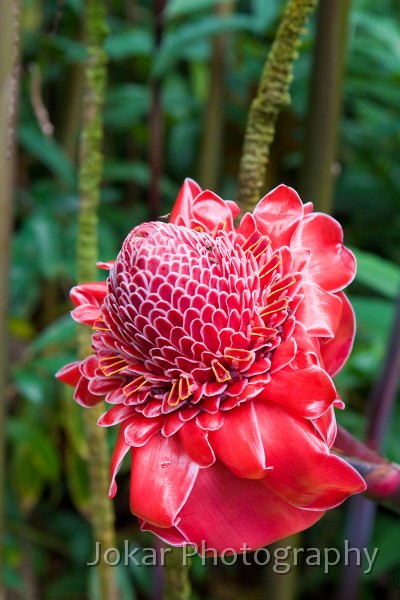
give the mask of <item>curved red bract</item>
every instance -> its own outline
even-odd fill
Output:
[[[304,206],[295,191],[282,184],[262,199],[252,214],[246,213],[236,229],[233,222],[240,209],[187,179],[183,185],[169,223],[153,222],[137,226],[127,237],[115,262],[100,265],[111,268],[107,282],[83,284],[71,290],[75,320],[93,326],[93,354],[82,361],[65,366],[56,376],[75,388],[75,400],[87,408],[104,400],[113,406],[100,418],[99,426],[120,426],[111,466],[111,497],[116,493],[115,476],[126,453],[132,453],[131,511],[139,517],[142,529],[149,529],[173,545],[189,543],[222,549],[257,548],[313,525],[327,509],[335,507],[352,494],[365,490],[365,482],[351,466],[330,452],[337,431],[333,407],[342,405],[331,378],[342,366],[351,350],[354,334],[354,314],[342,290],[355,276],[355,258],[343,245],[342,227],[329,216],[312,212],[312,205]]]

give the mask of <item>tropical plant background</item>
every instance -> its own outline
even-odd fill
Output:
[[[84,565],[92,558],[93,542],[87,516],[89,495],[86,462],[88,455],[80,408],[73,402],[71,389],[54,380],[55,370],[76,358],[76,327],[69,315],[69,289],[75,282],[75,251],[78,207],[77,180],[78,142],[83,92],[82,70],[86,54],[82,26],[85,0],[23,0],[21,8],[21,88],[17,136],[18,145],[9,325],[11,374],[6,393],[7,420],[4,434],[7,442],[6,483],[6,526],[4,576],[9,599],[69,600],[99,597],[95,574]],[[183,179],[189,175],[226,198],[234,198],[247,111],[285,4],[283,0],[239,0],[235,2],[168,0],[164,11],[161,46],[156,44],[154,32],[157,2],[108,0],[108,35],[105,46],[109,59],[109,79],[105,111],[105,167],[99,216],[100,260],[113,260],[125,235],[141,221],[169,212]],[[332,213],[342,222],[347,243],[356,251],[359,272],[349,291],[357,316],[358,330],[354,351],[336,383],[348,407],[337,419],[358,437],[365,435],[368,396],[384,360],[400,283],[400,122],[399,101],[400,67],[400,19],[397,0],[352,0],[348,22],[348,41],[342,87],[343,98]],[[342,573],[338,565],[325,574],[322,567],[301,565],[288,576],[275,575],[269,567],[205,566],[195,560],[192,567],[193,599],[220,600],[243,597],[261,599],[290,576],[295,595],[287,587],[284,598],[335,598]],[[315,34],[315,14],[304,36],[301,53],[295,67],[291,105],[280,115],[265,191],[282,182],[295,187],[299,185],[307,127],[308,98]],[[360,599],[399,599],[400,577],[400,519],[379,507],[370,546],[380,548],[373,573],[361,576]],[[348,503],[330,513],[297,541],[297,546],[344,548]],[[140,531],[128,508],[129,476],[126,464],[115,505],[118,538],[147,548],[154,540]],[[134,566],[116,568],[122,600],[153,598],[154,569]],[[150,140],[150,106],[156,80],[161,85],[163,132],[161,149]],[[396,404],[385,439],[385,454],[400,463],[400,402]],[[150,162],[161,160],[160,198],[149,205],[151,176]],[[222,57],[217,66],[221,86],[211,94],[210,74],[218,43]],[[204,137],[205,130],[216,135],[212,144]]]

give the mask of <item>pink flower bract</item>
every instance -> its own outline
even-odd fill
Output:
[[[120,426],[111,466],[111,497],[116,493],[115,476],[126,453],[132,454],[130,510],[139,518],[141,526],[174,545],[205,543],[219,552],[228,547],[240,551],[244,544],[254,549],[308,527],[351,494],[363,491],[366,485],[358,473],[343,460],[329,452],[337,432],[333,406],[343,407],[331,378],[339,371],[351,350],[354,334],[354,314],[342,290],[355,277],[355,261],[351,252],[343,246],[341,226],[330,216],[312,212],[312,204],[303,205],[295,191],[282,185],[263,198],[252,213],[245,214],[236,230],[233,221],[240,209],[186,179],[173,210],[170,223],[152,222],[135,227],[126,239],[115,262],[100,266],[111,269],[107,282],[80,284],[71,291],[76,321],[93,326],[93,354],[81,362],[72,363],[57,373],[60,380],[76,387],[75,400],[90,408],[104,399],[112,406],[99,420],[99,426]]]

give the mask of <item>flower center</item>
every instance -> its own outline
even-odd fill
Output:
[[[100,357],[99,376],[117,378],[127,404],[135,405],[138,410],[149,416],[190,408],[212,412],[228,409],[256,395],[267,383],[275,349],[293,331],[294,319],[291,315],[297,280],[286,268],[291,259],[271,249],[268,238],[257,233],[247,239],[220,231],[212,235],[169,224],[148,223],[134,229],[125,242],[108,279],[108,292],[102,308],[102,319],[95,324],[94,346]]]

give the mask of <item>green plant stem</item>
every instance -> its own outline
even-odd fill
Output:
[[[106,33],[104,4],[99,0],[88,0],[86,6],[86,40],[88,48],[88,60],[85,70],[85,91],[82,135],[80,143],[80,161],[79,178],[80,208],[78,221],[77,268],[79,283],[96,280],[96,264],[98,251],[97,228],[97,209],[99,204],[100,188],[103,164],[102,144],[103,140],[103,126],[102,111],[104,103],[107,79],[106,56],[103,50],[103,41]],[[108,450],[105,430],[97,426],[97,420],[105,408],[99,405],[93,409],[84,411],[84,419],[89,452],[89,472],[91,492],[90,513],[95,541],[100,543],[103,550],[115,546],[115,536],[113,507],[107,495],[109,481],[108,470]],[[101,561],[99,567],[100,588],[104,600],[116,598],[116,588],[113,568]],[[86,327],[81,327],[78,334],[79,358],[83,358],[91,353],[91,331]]]
[[[284,574],[275,572],[274,570],[267,570],[265,578],[265,588],[268,594],[268,597],[274,600],[293,600],[298,597],[299,593],[298,580],[298,573],[294,563],[294,554],[292,549],[297,548],[302,546],[302,537],[300,533],[297,533],[271,544],[268,548],[272,556],[280,548],[284,549],[288,547],[291,547],[286,563],[290,566],[290,570]]]
[[[336,155],[342,92],[342,85],[347,37],[347,27],[350,8],[350,0],[325,0],[319,4],[317,15],[317,29],[314,50],[313,67],[308,107],[308,114],[306,130],[304,138],[304,161],[301,173],[300,184],[300,192],[305,201],[313,201],[316,210],[328,213],[332,213],[332,200],[334,184],[334,168]]]
[[[4,513],[5,468],[5,421],[8,374],[8,313],[9,291],[9,272],[12,218],[14,168],[15,128],[19,83],[19,0],[0,2],[0,179],[1,183],[0,206],[0,363],[0,600],[4,597],[2,565],[3,567]]]
[[[171,552],[166,555],[166,565],[163,573],[164,577],[163,588],[163,600],[187,600],[190,596],[189,566],[184,564],[182,547],[171,547]]]
[[[263,185],[270,152],[270,147],[274,137],[276,120],[281,107],[290,103],[289,87],[292,79],[293,65],[298,55],[301,35],[308,17],[317,4],[317,0],[289,0],[287,6],[270,51],[260,81],[257,94],[252,103],[249,112],[239,173],[239,201],[245,210],[251,210],[259,198]]]
[[[203,189],[217,189],[221,163],[224,119],[223,110],[224,106],[225,72],[227,35],[223,33],[215,36],[212,42],[212,52],[210,64],[210,78],[208,88],[209,90],[204,112],[198,175],[198,181]],[[217,4],[215,8],[215,19],[221,19],[232,13],[236,2],[227,2],[222,4]]]
[[[151,101],[149,123],[149,157],[150,175],[149,198],[149,214],[150,220],[155,220],[159,217],[161,210],[161,198],[160,183],[163,169],[164,139],[164,123],[162,103],[162,92],[161,81],[158,77],[151,81]],[[153,6],[155,22],[155,49],[158,50],[162,42],[164,25],[164,13],[166,0],[153,0]]]

